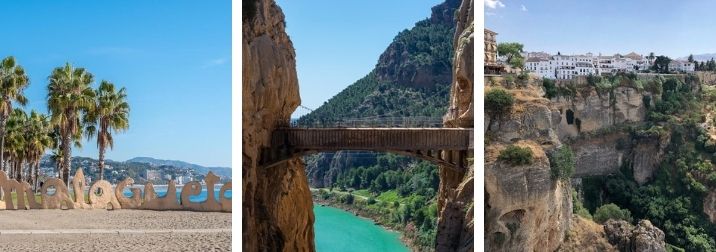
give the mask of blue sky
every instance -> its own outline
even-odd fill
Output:
[[[26,110],[34,109],[46,113],[47,78],[53,69],[68,61],[76,66],[87,68],[96,78],[95,88],[100,80],[105,79],[127,88],[131,108],[130,128],[126,133],[115,136],[115,148],[107,153],[107,158],[120,161],[139,156],[181,160],[207,166],[231,166],[231,1],[88,1],[4,1],[0,3],[0,14],[5,24],[0,31],[0,58],[13,54],[28,73],[32,83],[25,92],[29,100]],[[95,140],[84,143],[84,148],[72,150],[74,156],[98,157]]]
[[[550,0],[537,1],[498,0],[485,0],[485,21],[486,27],[498,33],[498,42],[522,42],[525,46],[525,50],[532,51],[561,52],[567,54],[592,52],[608,54],[636,52],[642,54],[653,52],[673,57],[683,57],[691,54],[716,53],[716,33],[712,31],[716,24],[716,17],[712,14],[716,6],[716,1],[675,1],[671,0],[635,1],[610,0],[600,1]]]
[[[318,107],[352,83],[368,74],[374,67],[380,55],[400,31],[411,28],[416,22],[429,17],[432,7],[444,1],[438,0],[373,0],[351,1],[321,0],[302,1],[290,0],[276,0],[286,16],[287,30],[296,51],[298,76],[302,105],[314,109]],[[292,117],[297,117],[309,111],[299,108]]]

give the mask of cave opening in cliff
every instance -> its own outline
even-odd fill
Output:
[[[574,122],[574,112],[570,109],[569,108],[566,112],[566,116],[567,124],[572,125]]]

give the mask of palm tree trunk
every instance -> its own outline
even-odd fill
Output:
[[[63,157],[63,165],[61,174],[62,178],[66,185],[69,185],[69,176],[71,160],[71,149],[70,147],[72,139],[71,138],[71,134],[68,133],[70,132],[66,132],[63,137],[62,145]]]
[[[5,171],[4,147],[5,139],[6,116],[0,116],[0,165],[3,171]]]
[[[102,143],[99,147],[99,166],[100,176],[100,180],[103,180],[104,169],[105,163],[105,148],[103,144]]]
[[[37,191],[37,185],[39,166],[39,159],[38,159],[34,161],[31,167],[32,170],[31,181],[34,190]]]
[[[22,162],[15,162],[15,178],[18,182],[22,182]]]

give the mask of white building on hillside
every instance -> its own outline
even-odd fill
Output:
[[[528,57],[525,64],[525,70],[535,73],[544,78],[557,79],[570,79],[577,76],[615,74],[622,72],[635,72],[647,70],[651,67],[650,61],[641,55],[633,52],[625,55],[616,54],[611,56],[594,56],[591,52],[584,55],[565,55],[559,54],[545,57],[544,53],[525,53],[525,55],[535,57]],[[682,61],[673,61],[669,68],[673,71],[690,72],[694,72],[694,64]]]
[[[694,63],[686,61],[680,60],[672,60],[669,64],[669,70],[671,71],[684,72],[693,72],[695,68],[695,67]]]

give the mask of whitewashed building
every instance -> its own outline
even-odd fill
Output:
[[[570,79],[579,76],[614,74],[622,72],[635,72],[647,70],[651,67],[652,63],[643,56],[633,52],[625,55],[616,54],[611,56],[594,56],[591,52],[584,55],[563,55],[559,52],[557,55],[547,56],[541,52],[539,53],[525,53],[526,56],[535,56],[527,58],[525,65],[525,70],[535,73],[541,77],[553,79]],[[680,61],[674,60],[670,66],[670,70],[684,72],[694,72],[694,64],[684,61]]]
[[[669,64],[669,69],[670,71],[683,72],[692,72],[696,69],[694,63],[686,61],[680,60],[672,60]]]

